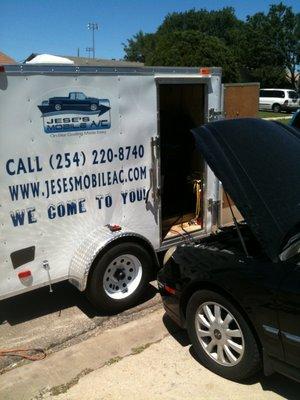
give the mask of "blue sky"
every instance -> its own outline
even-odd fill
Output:
[[[123,48],[122,43],[138,31],[153,32],[160,24],[167,13],[175,11],[182,11],[192,8],[220,9],[225,6],[234,6],[238,18],[245,19],[247,15],[260,11],[267,11],[270,3],[279,3],[275,0],[221,1],[213,0],[207,1],[191,0],[0,0],[0,50],[20,61],[33,52],[66,55],[76,55],[78,46],[82,56],[86,56],[85,48],[91,45],[91,32],[87,30],[86,25],[89,21],[95,21],[99,23],[100,29],[96,34],[96,56],[100,58],[123,58]],[[292,6],[295,12],[300,12],[300,0],[285,0],[284,4]]]

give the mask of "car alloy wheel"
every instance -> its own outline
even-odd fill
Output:
[[[61,104],[55,104],[55,109],[56,111],[60,111],[62,107],[61,108]]]
[[[261,357],[259,345],[250,326],[243,313],[229,299],[218,293],[210,290],[203,289],[196,292],[192,295],[188,303],[186,311],[186,321],[189,337],[198,360],[207,368],[225,378],[240,381],[253,376],[261,369]]]
[[[198,339],[205,353],[217,363],[228,367],[236,365],[241,361],[244,353],[244,337],[238,323],[231,313],[226,308],[219,304],[214,302],[207,302],[200,305],[195,316],[195,326]]]

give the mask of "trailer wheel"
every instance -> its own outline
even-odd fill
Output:
[[[100,257],[90,275],[87,290],[87,296],[90,301],[98,310],[107,314],[114,314],[122,311],[136,304],[151,279],[152,265],[152,259],[149,253],[140,245],[133,243],[121,243],[108,250]]]

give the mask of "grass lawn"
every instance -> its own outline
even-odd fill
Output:
[[[291,120],[292,119],[276,119],[276,122],[280,122],[284,124],[289,124]]]
[[[291,117],[293,116],[289,113],[284,112],[280,113],[275,113],[271,111],[259,111],[258,116],[260,118],[266,118],[281,117],[285,117],[289,116]]]
[[[259,111],[258,116],[260,118],[276,118],[276,121],[280,122],[284,124],[289,124],[291,120],[292,116],[292,114],[288,113],[277,113],[265,111]],[[288,118],[283,118],[285,117],[290,117]]]

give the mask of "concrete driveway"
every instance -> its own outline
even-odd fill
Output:
[[[81,342],[50,355],[44,360],[22,366],[0,376],[0,397],[7,400],[32,399],[83,400],[140,399],[174,399],[212,399],[216,400],[255,399],[299,399],[300,385],[284,377],[277,375],[269,377],[259,376],[251,381],[241,384],[231,382],[213,374],[197,362],[185,332],[180,330],[164,315],[162,308],[156,310],[152,309],[139,318],[117,327],[106,330]]]

